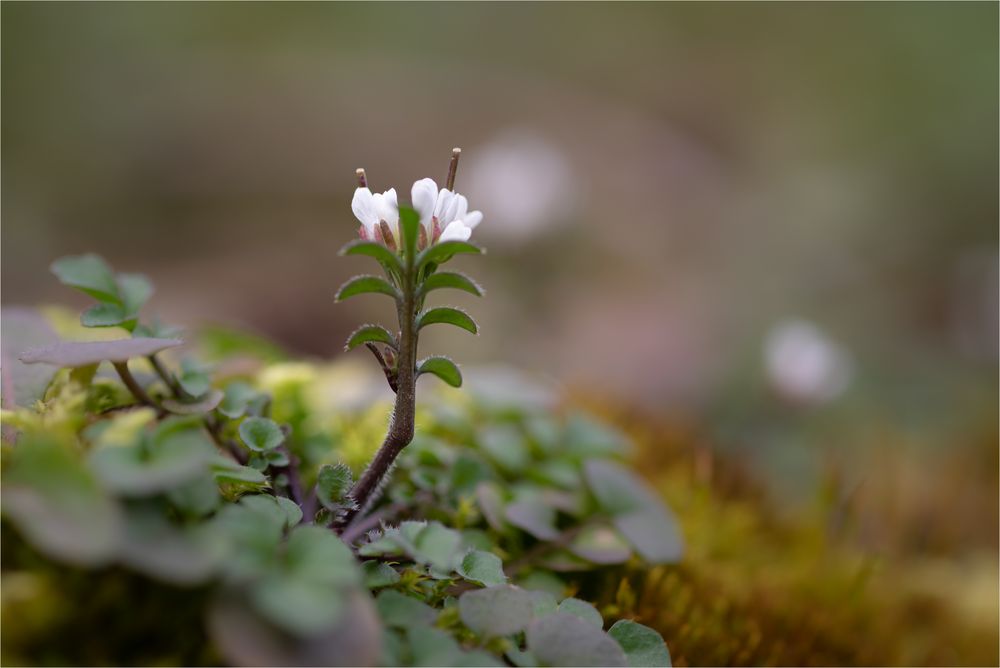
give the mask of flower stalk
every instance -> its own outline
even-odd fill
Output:
[[[422,373],[431,373],[457,388],[461,383],[461,375],[456,365],[446,357],[433,357],[417,362],[419,331],[423,326],[436,323],[451,324],[475,333],[478,327],[463,311],[445,307],[422,310],[427,294],[431,289],[449,287],[480,295],[482,291],[470,280],[458,274],[439,273],[435,282],[428,282],[439,266],[458,253],[481,253],[481,249],[466,242],[472,230],[482,219],[481,212],[468,210],[468,200],[453,190],[461,149],[455,148],[452,153],[445,189],[439,189],[432,179],[417,180],[411,191],[413,208],[398,206],[395,188],[376,195],[370,191],[364,169],[357,170],[358,186],[351,206],[362,225],[358,232],[361,240],[345,247],[343,254],[367,255],[380,261],[388,281],[372,276],[359,276],[345,283],[338,293],[338,300],[366,292],[391,295],[396,303],[399,330],[395,335],[378,325],[365,325],[348,339],[347,350],[364,343],[377,359],[395,396],[395,403],[384,441],[369,465],[349,493],[355,505],[344,514],[339,524],[340,531],[349,531],[352,524],[360,521],[374,502],[397,457],[414,438],[416,380]]]

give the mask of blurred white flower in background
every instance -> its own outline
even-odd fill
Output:
[[[542,233],[552,226],[566,222],[575,208],[580,206],[580,193],[575,182],[571,163],[563,152],[542,136],[532,130],[516,129],[506,131],[486,144],[469,152],[460,177],[464,190],[489,212],[491,221],[487,234],[498,240],[521,244]]]
[[[790,319],[778,323],[769,331],[764,344],[764,361],[768,377],[775,390],[786,399],[807,404],[820,404],[834,399],[846,390],[853,374],[853,362],[849,353],[830,339],[815,324],[802,320]]]

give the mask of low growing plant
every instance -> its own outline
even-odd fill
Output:
[[[671,660],[659,633],[629,618],[609,624],[594,605],[572,594],[585,592],[592,577],[616,568],[677,561],[683,548],[674,520],[656,496],[621,464],[629,445],[618,433],[579,413],[563,413],[550,401],[529,401],[538,392],[519,389],[518,400],[501,400],[503,379],[486,378],[472,395],[435,391],[430,402],[416,403],[417,379],[431,374],[457,389],[464,381],[458,366],[446,356],[418,357],[419,334],[430,324],[447,324],[477,333],[475,321],[459,308],[426,305],[437,290],[456,289],[480,296],[483,291],[470,277],[442,269],[457,254],[480,254],[469,235],[482,218],[453,187],[460,153],[455,150],[443,190],[428,178],[413,184],[411,206],[398,205],[395,189],[372,195],[362,169],[352,207],[361,224],[358,238],[341,252],[377,261],[383,274],[357,276],[339,288],[337,300],[371,292],[395,301],[399,328],[365,324],[348,337],[347,350],[364,346],[374,355],[395,398],[387,434],[364,467],[381,406],[360,413],[315,399],[321,367],[273,361],[251,372],[229,372],[196,358],[174,356],[182,344],[179,331],[140,314],[154,291],[149,280],[139,274],[117,274],[95,254],[63,258],[51,266],[59,280],[97,300],[80,318],[81,326],[129,333],[129,338],[50,342],[4,362],[3,525],[4,661],[29,663],[220,663],[266,665],[442,665],[663,666]],[[25,340],[42,343],[53,336],[46,321],[32,312],[9,312],[6,347]],[[234,336],[226,342],[229,352],[252,350]]]

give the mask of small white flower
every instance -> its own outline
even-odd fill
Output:
[[[483,214],[479,211],[468,211],[468,202],[465,196],[447,189],[439,189],[435,181],[428,177],[415,182],[411,190],[411,196],[414,209],[418,212],[426,237],[426,243],[430,244],[452,240],[466,241],[470,238],[472,231],[483,219]]]
[[[813,323],[795,319],[779,322],[767,335],[764,350],[764,359],[768,375],[775,389],[784,397],[805,404],[820,404],[834,399],[846,390],[853,374],[853,361],[848,351],[830,339]]]
[[[373,193],[366,187],[359,187],[355,192],[352,202],[352,210],[362,225],[358,232],[362,239],[380,241],[392,247],[396,246],[396,241],[400,238],[398,226],[399,215],[396,190],[392,188],[382,193]],[[383,239],[380,222],[385,222],[393,237],[392,239]]]

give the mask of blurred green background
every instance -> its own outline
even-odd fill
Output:
[[[705,448],[748,466],[792,512],[830,478],[859,519],[861,541],[872,548],[928,555],[956,567],[984,556],[995,574],[997,543],[998,7],[996,3],[499,4],[3,3],[2,11],[2,298],[4,305],[71,301],[46,269],[58,255],[95,250],[121,270],[147,272],[159,286],[152,308],[189,327],[213,321],[251,328],[304,355],[332,357],[356,323],[390,315],[375,299],[335,306],[331,297],[342,280],[366,268],[361,260],[338,259],[335,252],[358,228],[349,207],[355,167],[364,166],[375,190],[396,186],[403,200],[418,177],[444,178],[451,147],[465,149],[456,186],[487,216],[475,236],[491,250],[484,260],[462,261],[488,288],[487,300],[454,299],[480,319],[482,337],[430,331],[425,345],[470,362],[511,363],[564,382],[597,403],[626,407],[688,432]],[[995,580],[985,613],[996,618]]]

